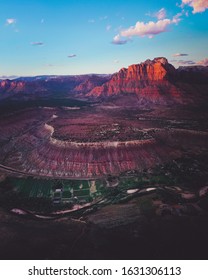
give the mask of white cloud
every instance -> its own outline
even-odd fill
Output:
[[[201,60],[196,62],[192,60],[172,60],[169,62],[177,63],[179,65],[197,65],[208,66],[208,58],[205,58]]]
[[[165,9],[166,8],[162,8],[158,11],[153,13],[149,12],[145,14],[148,16],[153,17],[158,19],[159,20],[166,18],[167,13]]]
[[[7,20],[6,18],[6,24],[8,25],[12,25],[16,23],[16,19],[12,18],[8,18]]]
[[[154,14],[155,16],[158,20],[162,20],[162,19],[166,18],[166,10],[163,8],[162,7],[159,11]]]
[[[208,66],[208,58],[205,58],[205,59],[198,61],[197,64],[205,66]]]
[[[194,61],[190,60],[181,60],[177,61],[177,64],[182,65],[195,65],[196,63]]]
[[[117,45],[121,45],[126,44],[128,40],[121,39],[121,37],[118,33],[118,35],[116,35],[113,39],[112,43]]]
[[[137,36],[144,37],[142,36],[147,36],[150,38],[151,38],[155,35],[159,34],[163,32],[166,32],[170,24],[176,24],[181,20],[180,18],[181,14],[176,14],[178,15],[174,16],[172,20],[170,19],[166,19],[158,20],[157,22],[149,21],[148,23],[140,22],[138,21],[135,26],[132,26],[127,29],[121,31],[120,34],[121,36],[126,37]]]
[[[193,7],[193,11],[194,15],[195,13],[204,12],[207,8],[208,10],[208,0],[182,0],[182,4],[189,5],[191,7]]]
[[[36,46],[41,46],[45,44],[42,42],[31,42],[31,45]]]
[[[118,64],[116,63],[119,63],[119,60],[115,59],[114,62],[114,63]]]
[[[178,53],[171,55],[174,57],[187,56],[189,55],[185,53]]]
[[[67,58],[73,58],[77,56],[76,54],[71,54],[67,56],[69,57]]]
[[[173,24],[177,24],[181,21],[181,17],[183,14],[183,12],[179,13],[178,13],[173,17],[172,22]]]

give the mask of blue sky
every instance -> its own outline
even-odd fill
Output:
[[[160,56],[164,56],[177,67],[181,65],[192,65],[197,64],[208,65],[208,0],[124,0],[41,0],[0,0],[0,76],[8,76],[12,75],[23,76],[30,76],[46,74],[64,75],[94,73],[110,73],[117,72],[120,68]]]

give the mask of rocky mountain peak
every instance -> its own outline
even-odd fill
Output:
[[[89,96],[98,96],[102,95],[106,96],[117,95],[121,93],[134,93],[138,96],[144,95],[145,97],[149,95],[156,100],[160,98],[160,92],[164,92],[171,87],[171,91],[174,95],[178,95],[176,88],[170,84],[170,80],[173,79],[176,73],[176,69],[170,64],[169,64],[167,59],[163,57],[158,57],[151,60],[149,59],[142,63],[130,65],[128,68],[123,68],[117,73],[113,75],[111,79],[100,87],[95,87],[89,94]]]
[[[169,64],[167,59],[164,57],[158,57],[154,58],[153,62],[156,63],[160,62],[160,63],[164,65]]]

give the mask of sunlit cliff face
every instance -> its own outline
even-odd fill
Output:
[[[160,104],[179,103],[183,103],[182,92],[173,84],[169,81],[172,76],[176,75],[176,69],[172,65],[168,63],[167,59],[162,57],[163,58],[156,58],[153,60],[146,60],[144,63],[131,65],[127,68],[122,68],[117,74],[113,75],[110,81],[106,83],[99,87],[96,87],[87,95],[92,96],[100,96],[104,95],[109,96],[121,93],[133,93],[137,95],[139,100],[147,100],[152,103]]]

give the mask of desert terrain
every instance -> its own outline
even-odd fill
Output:
[[[196,75],[188,70],[177,71],[163,57],[138,65],[134,65],[117,73],[111,77],[107,76],[101,78],[83,77],[68,85],[70,79],[58,80],[62,93],[52,92],[53,84],[46,90],[47,94],[33,92],[29,95],[27,82],[12,82],[13,89],[11,97],[11,83],[7,80],[7,91],[3,83],[2,90],[4,97],[1,101],[0,134],[0,215],[1,222],[0,237],[0,258],[5,259],[189,259],[205,259],[208,248],[206,241],[208,230],[208,139],[206,83],[207,72],[199,70]],[[190,83],[186,83],[189,75],[197,78]],[[38,80],[38,92],[42,86]]]

